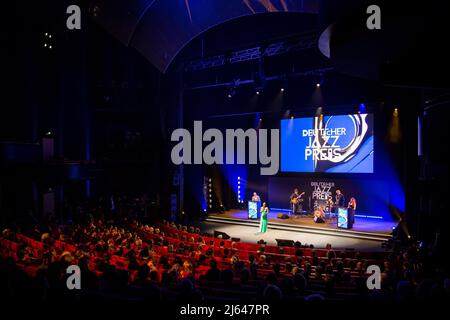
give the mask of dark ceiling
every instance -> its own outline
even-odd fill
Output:
[[[294,1],[290,0],[194,0],[177,1],[171,0],[160,1],[156,0],[129,1],[123,0],[117,1],[93,0],[90,6],[90,14],[92,18],[126,45],[134,47],[161,71],[165,72],[174,59],[186,45],[203,33],[214,27],[235,19],[267,13],[275,14],[286,13],[309,13],[314,14],[318,13],[319,1],[315,0]],[[227,37],[239,38],[242,29],[232,33],[228,32]],[[256,29],[252,35],[259,34]],[[268,23],[264,30],[271,27]]]

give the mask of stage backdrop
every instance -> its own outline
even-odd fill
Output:
[[[354,178],[325,178],[303,177],[269,177],[268,193],[269,207],[273,209],[290,209],[289,198],[294,188],[298,188],[300,193],[305,191],[303,206],[303,210],[310,210],[314,208],[314,203],[325,201],[330,194],[335,200],[335,190],[340,189],[344,195],[347,203],[351,197],[355,197],[357,201],[357,214],[390,219],[389,208],[389,185],[385,181],[362,177]]]

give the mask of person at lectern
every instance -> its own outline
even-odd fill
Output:
[[[268,217],[269,209],[265,201],[263,203],[260,210],[261,215],[260,220],[260,224],[258,233],[264,233],[267,231]]]
[[[345,198],[341,191],[342,190],[337,189],[336,192],[335,201],[335,205],[338,207],[345,207]]]
[[[251,201],[258,202],[260,202],[261,201],[259,196],[255,191],[252,196]]]

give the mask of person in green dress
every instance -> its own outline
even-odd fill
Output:
[[[263,203],[260,209],[261,216],[260,219],[260,225],[258,233],[265,233],[267,230],[267,226],[269,209],[265,201]]]

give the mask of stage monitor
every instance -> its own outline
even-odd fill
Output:
[[[222,240],[227,240],[231,238],[227,233],[220,231],[214,230],[214,238],[219,238],[220,235]]]
[[[279,239],[275,239],[277,243],[277,246],[282,247],[294,247],[294,242],[293,240]]]
[[[350,114],[348,115],[322,116],[305,118],[286,119],[281,121],[281,172],[316,172],[339,173],[373,173],[374,153],[373,114]]]

